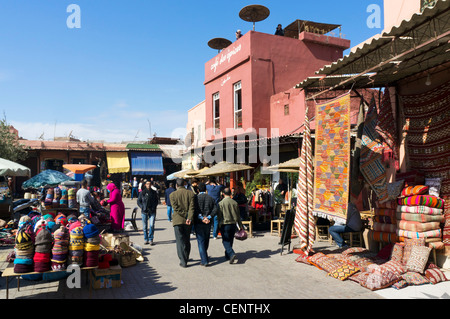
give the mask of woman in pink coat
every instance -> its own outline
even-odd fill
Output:
[[[113,231],[123,230],[124,226],[125,212],[125,207],[122,199],[120,190],[116,187],[114,183],[107,184],[107,189],[110,193],[109,199],[107,202],[110,206],[111,227]]]

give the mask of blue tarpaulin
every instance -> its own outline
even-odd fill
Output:
[[[131,152],[131,163],[132,175],[164,175],[163,162],[162,157],[162,153],[156,152],[148,153],[150,152]]]

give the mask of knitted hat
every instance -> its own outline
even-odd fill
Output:
[[[31,224],[31,218],[27,215],[25,215],[21,217],[19,221],[18,226],[19,229],[23,227],[26,224]]]
[[[42,226],[37,229],[35,240],[35,245],[52,244],[53,244],[53,239],[52,235],[48,229],[44,226]]]
[[[65,215],[61,213],[60,213],[56,216],[55,221],[56,223],[61,225],[66,226],[67,224],[67,219]]]
[[[49,221],[54,221],[54,216],[50,214],[47,214],[42,217],[44,220],[48,222]]]
[[[95,225],[91,224],[87,224],[83,229],[84,236],[87,238],[91,238],[99,235],[99,231],[97,227]]]

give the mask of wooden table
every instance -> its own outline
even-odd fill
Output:
[[[17,290],[20,291],[20,276],[30,275],[37,274],[51,273],[62,272],[62,271],[66,272],[66,270],[50,271],[45,272],[41,273],[37,272],[21,273],[14,273],[14,264],[11,262],[3,272],[1,277],[6,277],[6,299],[9,299],[9,282],[8,277],[16,277],[17,279]],[[92,276],[88,276],[92,270],[99,268],[97,267],[81,267],[80,270],[86,270],[87,272],[87,282],[89,285],[89,296],[91,296],[92,286],[90,281]]]

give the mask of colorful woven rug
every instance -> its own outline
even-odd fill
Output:
[[[330,219],[340,220],[345,222],[346,218],[349,198],[350,144],[350,94],[348,93],[330,101],[324,104],[316,104],[315,154],[314,195],[314,215]]]
[[[377,196],[379,202],[383,203],[389,200],[388,195],[386,173],[382,158],[383,156],[383,152],[385,148],[382,142],[382,140],[376,129],[378,120],[377,119],[377,113],[375,99],[372,97],[367,115],[365,120],[364,129],[362,140],[362,145],[360,157],[360,169],[365,179]]]
[[[439,177],[443,179],[441,184],[440,197],[450,196],[450,104],[450,81],[428,92],[421,94],[402,96],[400,98],[403,105],[403,111],[405,119],[405,130],[410,169],[422,171],[426,177]]]
[[[296,212],[294,222],[294,227],[300,239],[300,247],[308,256],[315,241],[315,219],[313,215],[313,167],[311,137],[310,127],[307,110],[305,113],[305,118],[301,154],[300,159],[299,174],[297,186],[297,197]]]

